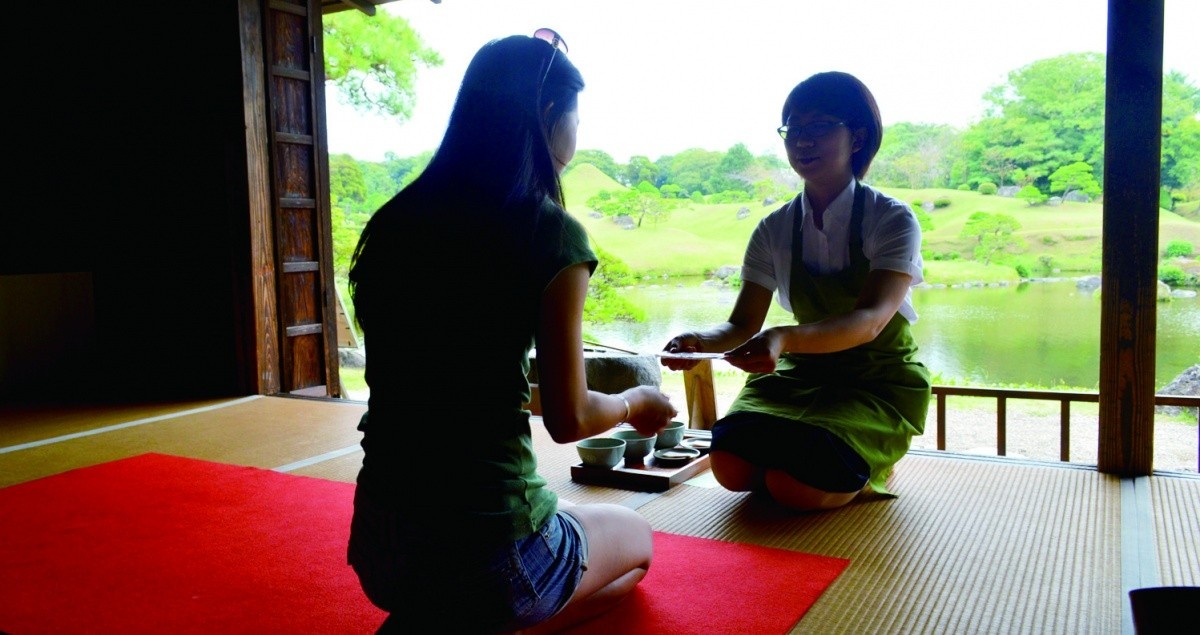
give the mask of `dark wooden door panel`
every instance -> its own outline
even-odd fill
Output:
[[[338,397],[336,336],[337,328],[332,275],[332,245],[327,187],[328,165],[320,114],[323,104],[323,70],[321,60],[321,17],[316,0],[269,0],[265,6],[265,40],[270,127],[276,284],[280,330],[280,387],[283,392]]]

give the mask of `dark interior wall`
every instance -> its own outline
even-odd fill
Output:
[[[24,63],[12,64],[16,107],[15,177],[0,233],[0,276],[61,273],[90,275],[94,318],[93,345],[64,350],[50,342],[21,349],[24,356],[73,355],[75,359],[5,360],[7,387],[0,385],[1,397],[68,399],[101,395],[146,399],[228,395],[241,392],[239,341],[249,264],[245,134],[237,2],[203,3],[167,16],[133,7],[145,16],[114,14],[111,7],[86,2],[56,16],[52,38]],[[18,317],[57,310],[36,295],[28,304],[8,296],[5,312]],[[33,377],[12,368],[51,369]],[[17,341],[23,334],[10,332],[0,338]],[[29,323],[30,319],[9,319],[10,324]]]

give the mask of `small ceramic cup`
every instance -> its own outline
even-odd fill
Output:
[[[635,430],[618,430],[611,436],[625,441],[624,459],[626,465],[643,465],[646,455],[653,451],[657,435],[645,435]]]
[[[654,448],[658,449],[671,448],[677,445],[682,441],[684,432],[686,426],[683,421],[673,421],[658,432]]]
[[[626,443],[623,439],[608,437],[594,437],[579,441],[576,445],[577,451],[584,465],[609,469],[614,467],[623,459]]]

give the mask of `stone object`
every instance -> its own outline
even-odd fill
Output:
[[[338,350],[340,367],[358,369],[365,368],[365,351],[362,347],[357,348],[351,347],[340,347]]]
[[[1157,392],[1157,394],[1183,396],[1200,396],[1200,364],[1196,364],[1185,370],[1169,384]],[[1196,408],[1185,408],[1181,406],[1156,406],[1155,412],[1174,415],[1186,412],[1195,417],[1198,413]]]
[[[636,386],[645,385],[660,387],[662,383],[662,365],[654,355],[638,355],[601,349],[585,350],[584,357],[586,381],[589,389],[608,394],[615,394]],[[538,383],[536,357],[531,354],[528,380],[532,383]]]
[[[725,280],[735,274],[739,274],[741,270],[741,265],[725,265],[717,268],[713,275],[716,279]]]

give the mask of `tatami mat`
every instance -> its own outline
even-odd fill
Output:
[[[127,427],[116,424],[90,428],[93,433],[12,451],[13,445],[0,449],[0,487],[77,468],[115,460],[148,452],[153,452],[269,469],[357,444],[362,436],[355,428],[366,405],[344,402],[274,397],[251,397],[175,413],[167,418],[126,419]]]
[[[61,405],[40,403],[36,404],[7,404],[0,407],[0,448],[49,439],[112,425],[162,416],[229,403],[230,399],[213,399],[209,400],[130,404],[81,404]]]
[[[791,515],[753,496],[685,486],[639,509],[660,530],[766,545],[851,559],[851,564],[793,631],[804,633],[1119,633],[1123,602],[1119,566],[1119,487],[1117,479],[1088,471],[908,455],[898,466],[890,486],[900,497],[857,502],[838,511]]]
[[[1159,574],[1162,586],[1200,586],[1200,479],[1170,478],[1160,478],[1150,477],[1150,487]]]
[[[579,461],[572,444],[555,444],[536,418],[533,427],[540,472],[562,498],[579,502],[610,502],[637,509],[659,531],[788,549],[850,559],[850,565],[792,631],[802,633],[1123,633],[1127,601],[1120,568],[1131,547],[1122,544],[1123,515],[1122,480],[1090,468],[914,450],[900,462],[890,484],[898,498],[869,497],[835,511],[806,514],[788,513],[758,497],[722,490],[707,472],[664,493],[648,493],[574,483],[569,469]],[[133,406],[122,415],[118,408],[38,413],[18,421],[8,416],[0,427],[0,487],[149,451],[283,471],[352,483],[363,460],[356,428],[365,403],[276,397],[247,397],[191,404]],[[1162,585],[1200,585],[1200,478],[1148,477],[1149,509],[1140,520],[1158,562],[1157,574]]]

